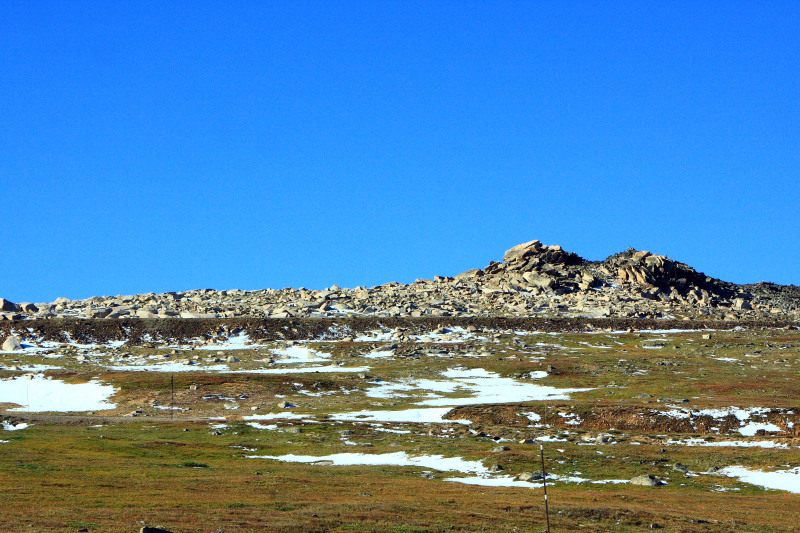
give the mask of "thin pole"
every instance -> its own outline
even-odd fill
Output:
[[[174,419],[174,374],[171,374],[171,404],[170,409],[171,419]]]
[[[547,529],[547,533],[551,532],[550,528],[549,509],[547,490],[546,473],[545,468],[544,455],[544,451],[543,444],[540,443],[541,459],[541,463],[543,479],[545,509]]]

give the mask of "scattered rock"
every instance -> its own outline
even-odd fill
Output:
[[[536,312],[560,316],[657,318],[676,316],[686,319],[734,320],[766,318],[797,321],[800,317],[800,287],[764,283],[738,285],[710,277],[666,256],[630,249],[599,261],[589,261],[556,245],[549,246],[535,240],[515,246],[506,252],[502,262],[492,261],[485,268],[473,269],[454,277],[436,276],[434,280],[418,280],[411,284],[389,283],[371,288],[310,290],[303,288],[287,288],[279,290],[229,291],[200,290],[74,300],[59,298],[51,304],[19,304],[0,298],[0,319],[24,320],[26,316],[14,314],[21,311],[41,318],[79,316],[125,320],[179,317],[192,319],[234,317],[281,318],[308,317],[340,317],[344,313],[378,316],[533,316]],[[457,340],[449,324],[440,324],[439,331]],[[346,343],[352,342],[354,331],[339,334]],[[408,339],[408,335],[397,335],[398,340]],[[468,331],[477,333],[478,327],[472,326]]]

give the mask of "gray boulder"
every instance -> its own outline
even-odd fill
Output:
[[[633,485],[646,486],[652,487],[656,486],[665,485],[665,483],[656,477],[652,475],[641,475],[643,476],[638,476],[630,480],[629,483]]]
[[[14,336],[9,336],[4,342],[2,346],[3,351],[12,352],[16,351],[20,351],[23,349],[21,344],[18,338]]]
[[[686,474],[690,471],[689,470],[688,467],[679,462],[673,465],[672,470]]]
[[[525,481],[530,482],[535,481],[539,481],[544,479],[544,475],[542,471],[536,471],[532,472],[524,472],[518,475],[517,478],[520,481]]]

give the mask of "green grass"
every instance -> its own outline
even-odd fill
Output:
[[[782,449],[666,446],[658,428],[635,431],[616,428],[617,445],[585,445],[582,437],[593,438],[599,430],[570,426],[546,428],[481,421],[468,426],[417,425],[335,422],[324,415],[348,410],[412,408],[425,392],[381,400],[364,394],[372,385],[352,374],[290,375],[175,373],[176,404],[188,408],[171,421],[152,418],[166,414],[150,407],[151,400],[169,401],[169,374],[106,372],[81,366],[77,373],[49,372],[55,376],[78,381],[99,377],[117,386],[120,412],[136,407],[153,417],[105,421],[101,428],[91,422],[63,424],[42,420],[19,432],[1,433],[0,484],[7,488],[0,528],[33,522],[32,531],[64,532],[85,527],[93,531],[137,530],[142,519],[178,531],[223,530],[227,532],[261,531],[448,531],[451,523],[462,531],[517,531],[543,529],[539,489],[477,487],[442,481],[458,473],[436,472],[437,479],[424,479],[421,467],[328,467],[246,458],[250,455],[323,455],[346,452],[432,454],[503,464],[505,475],[540,469],[538,446],[519,444],[520,439],[550,435],[567,439],[544,444],[548,473],[596,480],[625,479],[651,473],[669,480],[669,485],[653,489],[623,485],[554,482],[550,487],[555,531],[640,531],[655,522],[666,524],[666,531],[787,532],[795,527],[784,511],[800,506],[800,495],[766,490],[729,478],[707,475],[687,476],[671,468],[679,461],[695,473],[735,464],[753,468],[782,468],[800,465],[800,448]],[[464,356],[479,346],[445,346],[454,356],[374,360],[361,357],[371,347],[320,342],[317,346],[351,365],[370,365],[369,374],[391,382],[409,378],[441,379],[441,371],[454,367],[483,368],[511,378],[552,365],[557,369],[538,383],[555,387],[594,387],[592,391],[572,395],[572,400],[546,402],[551,422],[561,409],[587,417],[606,406],[663,409],[662,398],[689,399],[688,408],[730,406],[800,408],[800,332],[715,332],[710,340],[697,333],[670,334],[659,351],[640,347],[651,335],[562,334],[525,336],[521,346],[510,335],[491,347],[495,354],[480,358]],[[182,418],[276,412],[279,398],[300,405],[295,411],[313,414],[316,424],[289,420],[261,421],[278,427],[273,430],[260,430],[241,420],[194,422]],[[237,411],[226,411],[221,401],[201,400],[210,394],[232,397],[248,394]],[[727,440],[741,437],[694,432],[670,437]],[[543,401],[506,408],[544,414]],[[510,451],[490,452],[498,444],[488,436],[502,437]],[[741,358],[743,365],[715,360],[712,356]],[[401,426],[412,431],[406,434],[381,431]],[[335,392],[318,396],[303,395],[301,390]],[[252,365],[246,352],[241,352],[242,368]],[[688,519],[710,520],[707,526]],[[343,440],[342,430],[353,432]]]

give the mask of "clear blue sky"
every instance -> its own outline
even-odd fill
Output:
[[[0,297],[24,302],[198,288],[243,289],[372,285],[461,272],[500,259],[507,247],[536,238],[597,260],[631,246],[671,256],[713,276],[732,281],[800,283],[800,6],[798,2],[239,2],[5,1],[0,4],[0,173],[4,213],[0,231]]]

